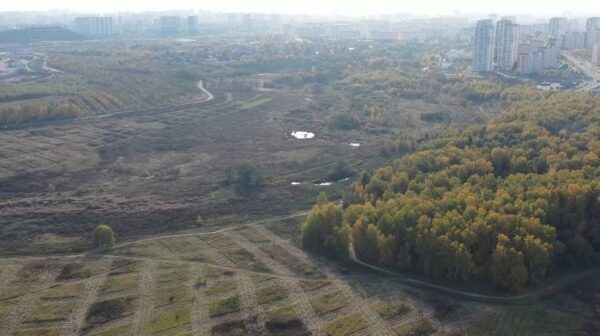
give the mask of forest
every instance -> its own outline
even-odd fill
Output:
[[[450,128],[434,138],[420,143],[411,152],[387,165],[363,175],[344,195],[343,209],[322,199],[317,203],[302,226],[302,242],[305,247],[342,258],[346,258],[350,244],[360,260],[390,269],[415,271],[431,277],[459,281],[485,281],[500,289],[518,291],[541,282],[553,271],[563,268],[583,268],[598,265],[600,258],[600,103],[600,97],[582,93],[566,92],[546,93],[534,90],[511,90],[501,93],[510,104],[506,111],[485,126],[474,126],[461,130]]]

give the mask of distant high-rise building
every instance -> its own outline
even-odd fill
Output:
[[[592,63],[596,65],[596,66],[600,66],[600,44],[596,44],[593,48],[592,53]]]
[[[113,17],[79,17],[75,19],[75,31],[83,35],[94,37],[110,36],[116,33]]]
[[[567,31],[568,27],[568,19],[565,17],[554,17],[549,20],[549,34],[554,37],[557,38],[559,37]]]
[[[600,17],[589,17],[586,22],[586,39],[585,48],[593,48],[593,46],[600,42]]]
[[[567,22],[567,31],[580,31],[579,27],[579,23],[577,19],[569,19]]]
[[[501,20],[497,22],[495,37],[495,59],[498,67],[503,70],[512,70],[517,59],[518,33],[518,26],[509,20]]]
[[[559,47],[556,39],[549,39],[546,44],[542,49],[543,57],[543,63],[542,67],[545,69],[552,68],[558,68],[559,51]]]
[[[556,39],[552,38],[544,40],[538,38],[531,37],[520,40],[518,50],[518,54],[517,71],[522,74],[531,74],[536,73],[543,69],[558,68],[559,48]]]
[[[562,37],[562,42],[561,44],[563,49],[581,49],[585,48],[586,40],[586,32],[566,32]]]
[[[187,32],[191,34],[196,33],[198,32],[199,28],[199,20],[198,16],[189,16],[187,19]]]
[[[173,35],[180,34],[181,32],[181,18],[178,16],[161,16],[160,19],[160,30],[161,34],[166,35]]]
[[[543,53],[539,51],[533,51],[535,52],[524,53],[519,55],[517,71],[522,74],[531,74],[535,73],[541,69],[543,64]]]
[[[494,26],[492,20],[478,20],[476,26],[474,36],[473,65],[473,70],[479,72],[488,72],[493,70],[494,36]]]

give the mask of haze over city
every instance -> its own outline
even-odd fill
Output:
[[[600,12],[598,4],[589,0],[577,0],[569,1],[567,7],[563,2],[535,0],[531,1],[507,0],[493,0],[489,1],[471,0],[441,1],[433,0],[411,1],[388,1],[384,0],[362,1],[329,0],[323,1],[316,0],[292,1],[258,0],[254,1],[234,0],[210,1],[180,0],[165,1],[157,0],[138,0],[120,1],[116,0],[92,1],[59,0],[55,1],[35,0],[5,1],[0,7],[0,11],[32,11],[59,10],[93,12],[104,12],[133,11],[131,12],[178,10],[185,9],[236,12],[256,12],[306,14],[337,14],[360,15],[406,13],[431,16],[436,15],[469,15],[493,12],[503,14],[517,14],[536,17],[547,15],[590,15]]]

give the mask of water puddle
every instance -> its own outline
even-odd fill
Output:
[[[312,132],[299,131],[295,131],[291,133],[291,136],[297,139],[311,139],[315,137],[315,134]]]
[[[348,144],[352,147],[360,147],[360,143],[350,143]]]

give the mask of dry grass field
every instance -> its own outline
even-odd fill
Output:
[[[6,335],[249,335],[395,335],[394,330],[404,330],[425,320],[432,328],[428,334],[446,332],[445,328],[431,316],[431,310],[425,303],[413,300],[398,290],[388,295],[369,295],[357,285],[351,285],[337,269],[309,256],[288,240],[259,225],[249,225],[214,233],[197,233],[160,237],[120,244],[104,255],[74,255],[48,259],[39,257],[3,259],[0,264],[0,327]],[[263,251],[283,251],[281,258],[275,258]],[[201,260],[187,258],[191,254],[206,256]],[[304,271],[308,267],[321,271],[308,274]],[[417,310],[427,311],[424,316],[418,315]],[[395,299],[388,305],[391,294]],[[297,264],[307,265],[298,269]]]
[[[243,92],[224,92],[218,87],[210,88],[218,98],[191,108],[51,124],[41,127],[0,132],[0,231],[2,253],[34,253],[51,250],[64,252],[81,250],[87,247],[82,239],[100,222],[109,222],[121,238],[195,228],[197,215],[201,215],[207,228],[218,227],[225,221],[245,220],[289,213],[308,208],[320,191],[326,191],[333,197],[339,197],[350,182],[335,183],[330,186],[317,186],[314,182],[323,180],[331,168],[340,157],[351,163],[357,170],[375,167],[382,162],[378,154],[378,136],[391,139],[392,135],[349,135],[328,129],[325,121],[302,125],[287,117],[289,106],[308,104],[296,93],[286,92],[251,94]],[[228,167],[234,170],[245,164],[257,166],[265,173],[266,185],[261,191],[249,197],[237,195],[233,188],[224,184]],[[298,140],[290,137],[289,133],[301,127],[317,133],[316,139]],[[260,242],[260,237],[247,232],[248,239]],[[363,142],[360,148],[349,147],[349,142]],[[240,255],[244,251],[229,251]]]

